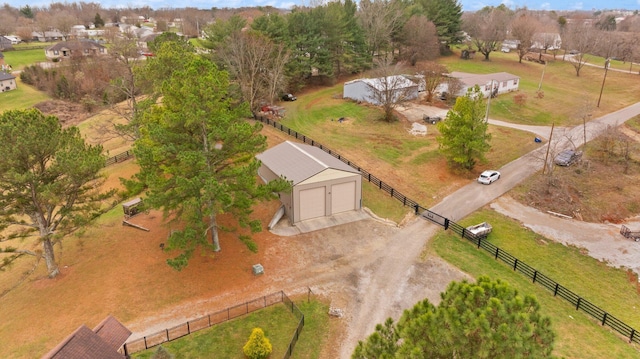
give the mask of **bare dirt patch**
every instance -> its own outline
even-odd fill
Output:
[[[588,149],[581,162],[569,167],[554,166],[551,175],[539,173],[529,178],[519,190],[513,194],[514,198],[526,205],[531,206],[543,212],[551,211],[567,215],[586,222],[605,223],[621,223],[627,219],[640,213],[640,144],[627,137],[630,142],[630,159],[626,161],[617,156],[608,156],[603,153],[598,139],[587,145]],[[624,131],[630,131],[626,126]]]
[[[43,113],[47,115],[55,115],[59,120],[63,127],[69,127],[81,123],[91,116],[92,114],[84,110],[81,104],[59,100],[49,100],[36,104],[34,107],[38,109]]]

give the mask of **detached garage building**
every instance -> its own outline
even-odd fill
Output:
[[[361,175],[358,171],[317,147],[286,141],[256,156],[262,163],[258,171],[261,178],[266,182],[281,177],[291,182],[292,189],[291,193],[280,193],[280,199],[285,208],[285,213],[292,224],[302,221],[361,209]]]

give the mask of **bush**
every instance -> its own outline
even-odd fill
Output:
[[[162,346],[159,346],[156,352],[152,355],[151,359],[174,359],[174,355],[173,355],[166,349]]]
[[[269,340],[264,335],[264,331],[260,328],[254,328],[252,332],[248,341],[243,348],[244,354],[250,359],[263,359],[268,358],[272,351],[272,346]]]

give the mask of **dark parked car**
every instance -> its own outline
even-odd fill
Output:
[[[285,101],[296,101],[297,99],[298,98],[289,93],[282,95],[282,100]]]
[[[556,165],[565,166],[570,166],[580,160],[582,155],[582,152],[569,149],[563,151],[556,156],[554,161]]]

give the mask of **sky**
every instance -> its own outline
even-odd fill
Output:
[[[121,8],[149,6],[153,9],[168,8],[179,8],[192,7],[204,9],[209,9],[213,7],[222,8],[231,8],[261,6],[271,6],[286,9],[296,5],[308,5],[312,3],[317,3],[322,0],[184,0],[180,1],[162,0],[84,0],[84,2],[99,2],[103,8]],[[640,0],[615,0],[604,3],[600,0],[553,0],[549,1],[521,0],[458,0],[464,11],[474,11],[487,6],[497,6],[503,3],[511,9],[526,7],[532,10],[587,10],[618,9],[635,10],[640,9]],[[33,7],[45,7],[54,2],[62,2],[59,0],[0,0],[0,4],[6,3],[14,7],[22,7],[26,5]]]

